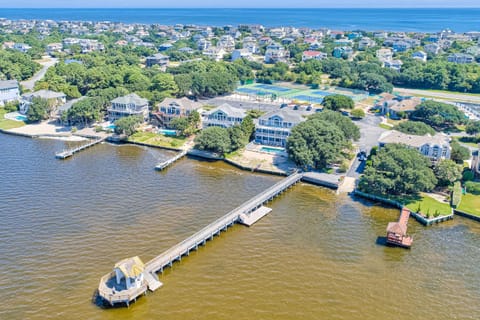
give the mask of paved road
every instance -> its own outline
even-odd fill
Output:
[[[21,85],[26,89],[33,90],[35,83],[40,80],[44,77],[49,67],[53,66],[54,65],[58,62],[58,59],[49,57],[45,57],[41,58],[47,60],[39,63],[42,65],[42,69],[36,73],[33,77],[28,80],[21,82]]]
[[[397,92],[401,94],[408,95],[418,95],[423,96],[429,98],[437,98],[442,99],[453,100],[476,103],[480,103],[480,95],[473,95],[451,92],[453,93],[442,92],[438,92],[427,90],[412,89],[398,88],[394,88],[394,92]]]
[[[387,130],[379,127],[382,118],[378,116],[368,114],[364,119],[354,122],[360,129],[361,136],[357,144],[359,148],[365,150],[368,154],[372,148],[378,144],[378,140],[381,134]],[[365,162],[358,161],[358,157],[356,157],[355,161],[347,172],[346,176],[356,178],[358,178],[363,171],[365,166]]]
[[[245,109],[253,109],[260,110],[265,112],[269,112],[274,110],[278,110],[280,107],[280,103],[269,103],[253,101],[246,100],[244,101],[240,100],[236,100],[223,97],[217,97],[200,102],[211,105],[219,106],[226,103],[233,107]]]

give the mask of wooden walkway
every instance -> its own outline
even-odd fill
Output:
[[[408,221],[411,211],[405,206],[401,208],[401,213],[398,222],[390,222],[387,227],[387,239],[386,237],[387,244],[406,248],[410,248],[413,242],[413,238],[407,235],[407,231],[408,225]]]
[[[186,155],[188,150],[184,150],[180,152],[175,156],[165,161],[160,163],[155,166],[155,170],[156,170],[160,171],[165,169],[171,165],[175,162],[182,158]]]
[[[263,204],[271,200],[302,179],[303,174],[296,173],[291,175],[254,197],[244,203],[213,222],[188,238],[169,249],[145,264],[145,271],[150,273],[163,272],[164,268],[171,266],[176,261],[180,261],[183,256],[188,256],[189,252],[193,250],[197,250],[199,245],[203,245],[209,240],[213,239],[214,236],[219,234],[234,224],[240,221],[240,215],[249,217],[254,211],[262,207]],[[253,223],[250,219],[249,224]],[[258,219],[264,216],[260,215]]]
[[[108,137],[105,137],[91,141],[88,143],[71,149],[65,150],[61,152],[56,153],[56,158],[62,160],[70,157],[74,154],[83,150],[89,148],[106,140],[107,138]]]

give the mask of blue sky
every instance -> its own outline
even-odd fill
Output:
[[[420,7],[434,8],[445,7],[480,7],[480,0],[369,0],[270,0],[246,0],[236,1],[214,0],[177,0],[173,1],[169,0],[16,0],[12,1],[8,0],[0,0],[0,8],[40,8],[44,7],[49,8],[55,7],[62,8],[91,8],[128,7],[139,8],[143,7],[160,8],[211,7],[226,8],[230,7],[255,8],[272,8],[276,7],[305,8],[311,8],[316,7],[325,8],[329,7],[360,8],[370,8],[374,7],[378,8],[405,7],[403,8]]]

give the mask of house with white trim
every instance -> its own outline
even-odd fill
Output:
[[[215,108],[206,113],[203,123],[204,128],[208,127],[215,126],[226,128],[231,127],[235,125],[240,125],[245,117],[246,117],[246,113],[245,109],[237,108],[233,107],[226,103]]]

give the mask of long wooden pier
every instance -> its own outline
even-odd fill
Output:
[[[159,163],[155,166],[155,170],[156,170],[160,171],[165,169],[171,165],[175,162],[182,158],[187,154],[187,150],[183,150],[173,157],[163,162]]]
[[[56,158],[62,160],[70,157],[74,154],[83,150],[89,148],[106,140],[107,136],[102,138],[96,139],[87,143],[83,145],[56,153]]]
[[[145,264],[145,271],[153,273],[159,272],[163,272],[165,267],[172,266],[173,262],[182,260],[182,256],[188,255],[190,251],[198,249],[198,246],[203,245],[209,240],[213,239],[214,236],[219,234],[234,224],[241,221],[241,215],[250,216],[265,203],[271,200],[293,185],[300,181],[303,176],[300,172],[289,176],[226,214],[222,217],[216,220],[188,238],[169,249]]]

